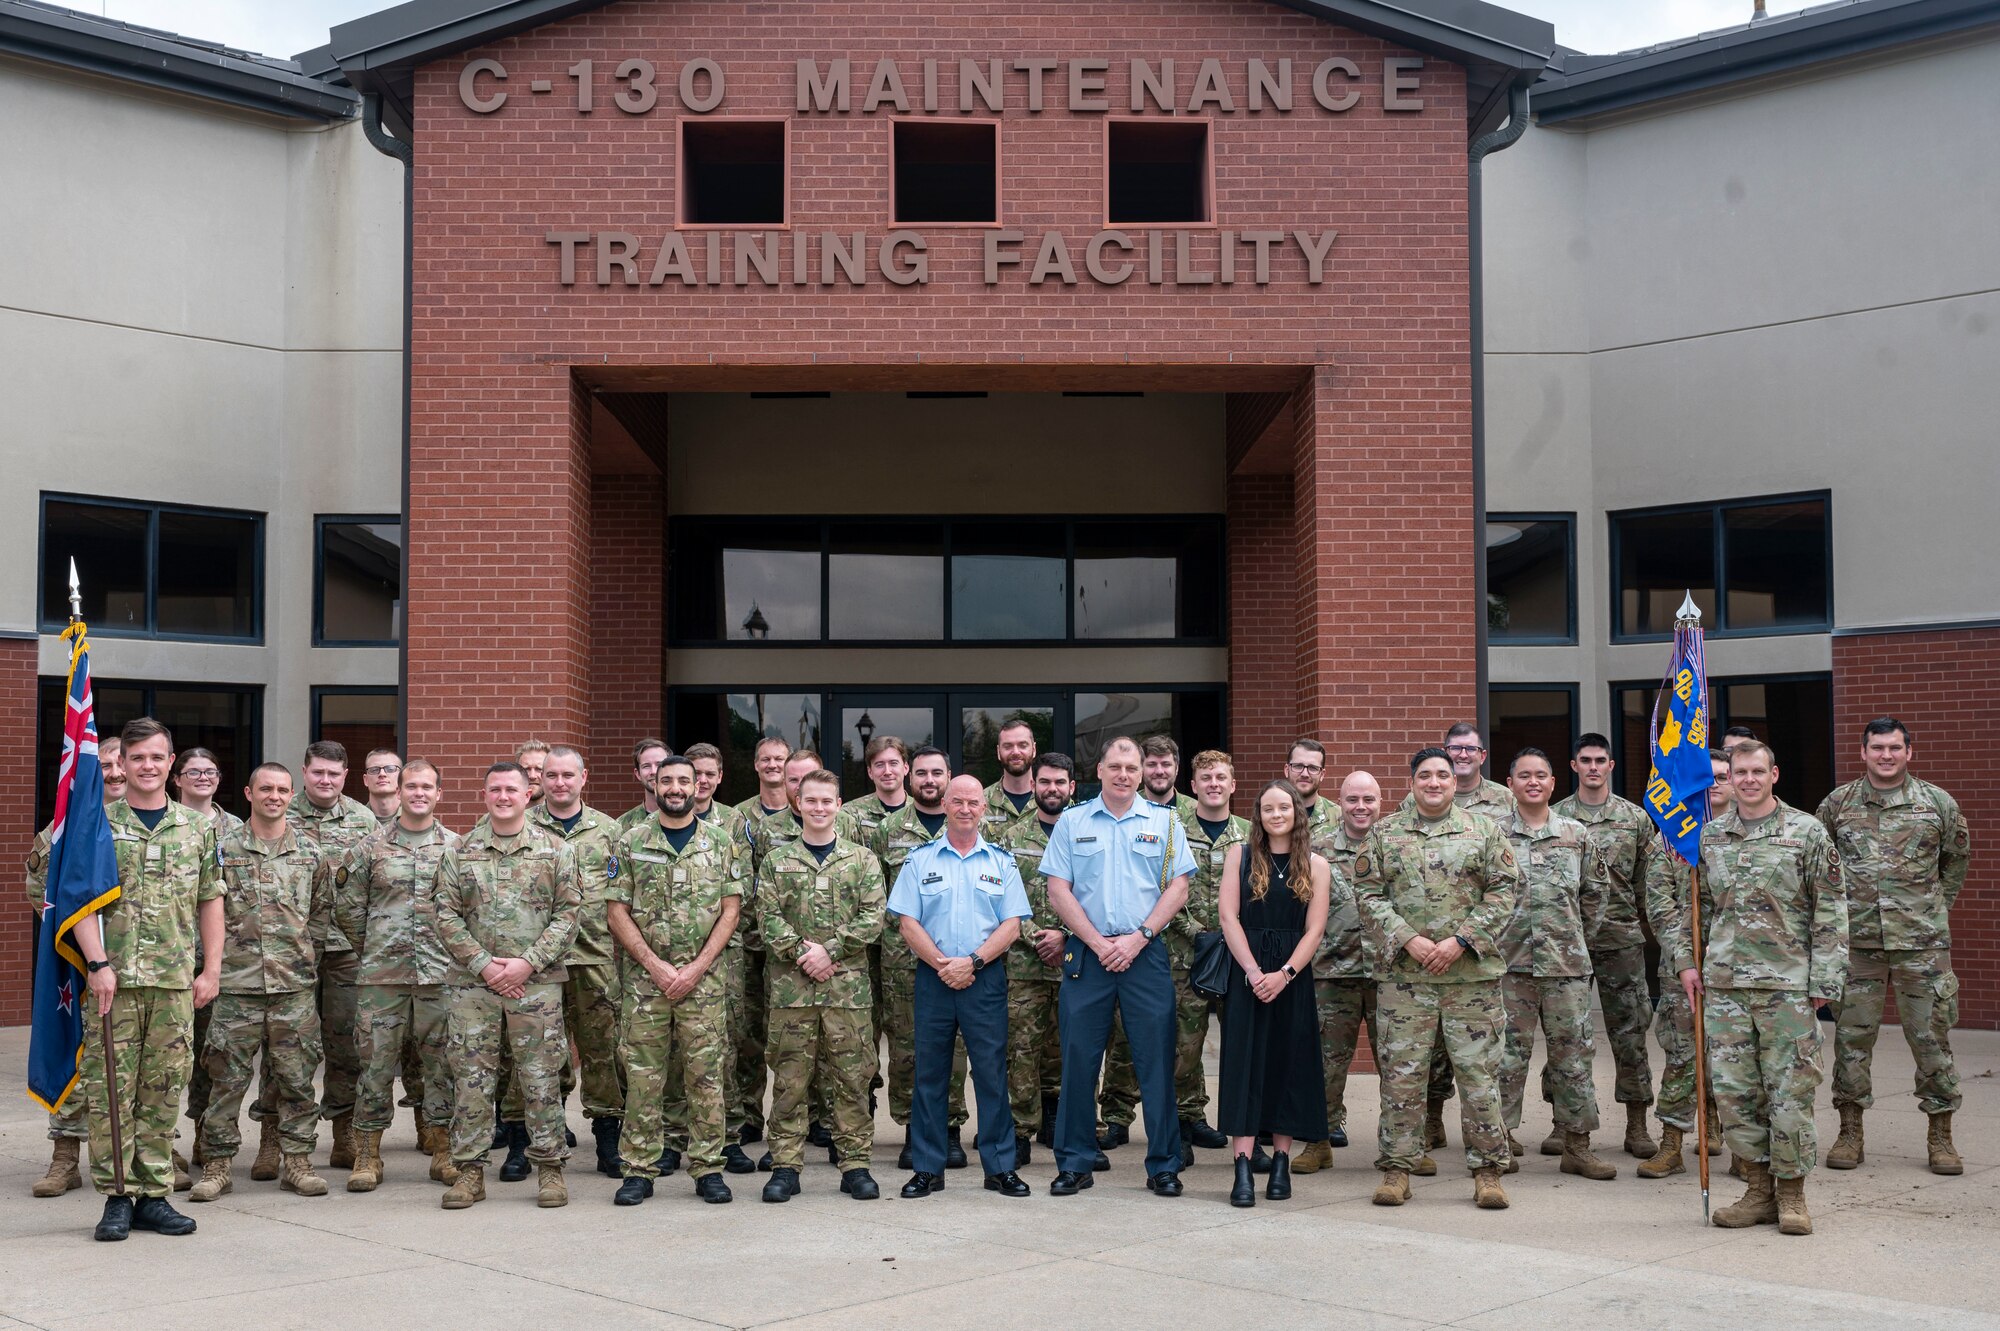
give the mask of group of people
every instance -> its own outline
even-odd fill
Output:
[[[481,775],[482,818],[462,835],[436,822],[442,777],[431,762],[377,749],[363,761],[366,804],[344,796],[348,755],[330,741],[309,745],[300,774],[266,762],[247,775],[247,822],[218,807],[218,762],[143,717],[98,747],[123,895],[74,930],[95,1002],[112,1015],[116,1077],[90,1038],[79,1086],[51,1118],[52,1160],[37,1197],[80,1187],[80,1141],[105,1204],[97,1238],[194,1231],[169,1192],[205,1203],[234,1189],[243,1100],[262,1133],[250,1176],[311,1197],[329,1190],[311,1159],[322,1118],[350,1193],[379,1187],[399,1076],[446,1210],[484,1201],[490,1153],[547,1208],[567,1204],[567,1097],[579,1089],[600,1172],[618,1179],[616,1204],[644,1204],[660,1178],[685,1169],[702,1201],[731,1201],[726,1175],[768,1171],[761,1199],[780,1204],[801,1191],[807,1146],[826,1149],[844,1195],[869,1200],[877,1089],[904,1133],[902,1197],[925,1198],[964,1165],[970,1075],[984,1188],[1018,1198],[1035,1145],[1053,1149],[1056,1197],[1088,1190],[1143,1113],[1148,1190],[1178,1197],[1196,1148],[1229,1150],[1234,1206],[1281,1199],[1347,1143],[1346,1085],[1364,1025],[1381,1079],[1377,1205],[1405,1204],[1411,1174],[1432,1174],[1454,1093],[1478,1206],[1505,1208],[1537,1026],[1561,1172],[1609,1180],[1618,1169],[1595,1154],[1593,985],[1613,1050],[1627,1149],[1646,1178],[1681,1173],[1696,1114],[1693,1005],[1707,1013],[1710,1142],[1727,1141],[1747,1194],[1714,1221],[1810,1233],[1802,1180],[1819,1158],[1813,1128],[1823,1003],[1835,1012],[1834,1098],[1843,1127],[1826,1163],[1860,1165],[1871,1055],[1891,986],[1916,1060],[1932,1170],[1956,1174],[1949,909],[1965,877],[1970,837],[1951,797],[1911,773],[1908,728],[1884,717],[1863,733],[1864,772],[1808,816],[1776,799],[1776,755],[1746,731],[1719,749],[1697,875],[1668,852],[1642,809],[1612,793],[1609,742],[1587,733],[1572,746],[1577,792],[1555,803],[1555,762],[1538,748],[1510,755],[1494,783],[1478,729],[1463,724],[1410,759],[1409,795],[1392,811],[1367,771],[1329,782],[1324,745],[1301,738],[1242,818],[1229,754],[1196,753],[1185,794],[1173,740],[1115,738],[1100,749],[1096,796],[1078,802],[1076,765],[1016,720],[998,732],[998,781],[952,774],[944,752],[877,735],[862,754],[872,792],[847,804],[819,756],[770,737],[755,745],[756,795],[722,804],[723,753],[642,739],[630,755],[642,800],[617,818],[585,803],[589,773],[578,749],[531,740]],[[1211,1127],[1202,1047],[1221,1017],[1220,1093]],[[1649,1019],[1667,1058],[1650,1135]],[[184,1090],[194,1130],[190,1162],[172,1144]],[[46,832],[29,860],[29,896],[40,907]],[[1657,1012],[1646,978],[1647,934],[1660,952]],[[1699,883],[1701,964],[1691,923]]]

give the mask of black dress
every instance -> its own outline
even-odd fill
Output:
[[[1273,1003],[1258,1000],[1240,967],[1233,967],[1223,1014],[1218,1128],[1229,1137],[1245,1137],[1266,1131],[1304,1141],[1320,1141],[1329,1136],[1316,1006],[1310,968],[1303,969]],[[1252,899],[1248,886],[1248,846],[1239,850],[1239,879],[1243,884],[1238,914],[1251,954],[1265,973],[1278,972],[1297,948],[1306,924],[1308,906],[1291,891],[1289,855],[1273,855],[1272,876],[1263,899]]]

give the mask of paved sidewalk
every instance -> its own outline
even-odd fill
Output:
[[[757,1202],[763,1175],[732,1179],[738,1200],[726,1208],[698,1204],[683,1173],[636,1211],[612,1207],[613,1182],[577,1166],[567,1210],[538,1211],[530,1184],[489,1184],[489,1201],[461,1214],[441,1212],[405,1116],[385,1140],[389,1179],[375,1195],[347,1195],[342,1171],[326,1171],[332,1194],[308,1200],[247,1179],[249,1155],[239,1156],[236,1192],[193,1212],[201,1232],[181,1241],[140,1233],[123,1245],[95,1245],[87,1237],[101,1205],[89,1188],[52,1201],[27,1195],[47,1160],[43,1117],[23,1093],[26,1029],[0,1030],[0,1328],[429,1328],[502,1318],[510,1325],[651,1327],[1222,1328],[1252,1324],[1368,1329],[1450,1326],[1503,1329],[1728,1327],[1922,1329],[2000,1326],[2000,1032],[1955,1035],[1966,1097],[1956,1133],[1968,1172],[1943,1179],[1924,1170],[1924,1121],[1910,1094],[1911,1060],[1896,1028],[1883,1033],[1865,1166],[1849,1173],[1815,1170],[1807,1187],[1817,1233],[1809,1239],[1702,1227],[1695,1177],[1640,1181],[1617,1146],[1608,1055],[1596,1069],[1607,1127],[1597,1145],[1621,1167],[1614,1183],[1562,1177],[1553,1159],[1532,1155],[1507,1183],[1512,1210],[1473,1209],[1454,1122],[1438,1178],[1415,1180],[1415,1200],[1399,1210],[1371,1207],[1375,1078],[1354,1079],[1356,1138],[1331,1170],[1298,1180],[1293,1202],[1231,1210],[1224,1153],[1203,1151],[1181,1200],[1157,1199],[1144,1191],[1138,1144],[1112,1152],[1114,1169],[1078,1199],[1048,1198],[1046,1152],[1025,1171],[1037,1195],[1012,1201],[982,1191],[977,1169],[952,1172],[944,1194],[915,1203],[896,1199],[898,1128],[882,1120],[874,1162],[888,1196],[864,1206],[841,1196],[823,1156],[806,1168],[804,1194],[780,1208]],[[1548,1128],[1543,1109],[1532,1105],[1522,1136],[1533,1145]],[[1719,1206],[1741,1191],[1718,1167],[1712,1195]],[[1823,1150],[1836,1124],[1823,1086],[1819,1116]]]

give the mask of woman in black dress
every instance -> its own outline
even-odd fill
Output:
[[[1317,1017],[1310,962],[1323,935],[1329,907],[1330,873],[1326,859],[1312,852],[1304,798],[1288,781],[1274,780],[1261,790],[1249,841],[1226,863],[1220,885],[1220,924],[1234,961],[1223,1016],[1218,1124],[1231,1141],[1236,1166],[1231,1205],[1254,1206],[1255,1190],[1250,1160],[1259,1132],[1271,1132],[1274,1151],[1266,1198],[1279,1201],[1291,1197],[1289,1154],[1295,1137],[1314,1142],[1327,1136],[1325,1095]]]

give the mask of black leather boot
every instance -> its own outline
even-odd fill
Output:
[[[508,1123],[507,1128],[508,1136],[506,1157],[498,1172],[498,1178],[504,1182],[517,1182],[525,1180],[533,1170],[525,1153],[529,1139],[525,1125],[521,1123]]]
[[[1230,1195],[1230,1204],[1235,1207],[1243,1208],[1254,1207],[1256,1192],[1250,1157],[1238,1153],[1234,1160],[1234,1182]]]
[[[1270,1200],[1288,1200],[1292,1197],[1290,1156],[1288,1152],[1278,1151],[1273,1154],[1271,1168],[1266,1190],[1266,1198]]]
[[[622,1176],[622,1166],[618,1152],[620,1134],[622,1129],[622,1119],[614,1117],[601,1117],[591,1120],[591,1130],[595,1140],[596,1154],[596,1166],[599,1173],[607,1177],[618,1178]]]

